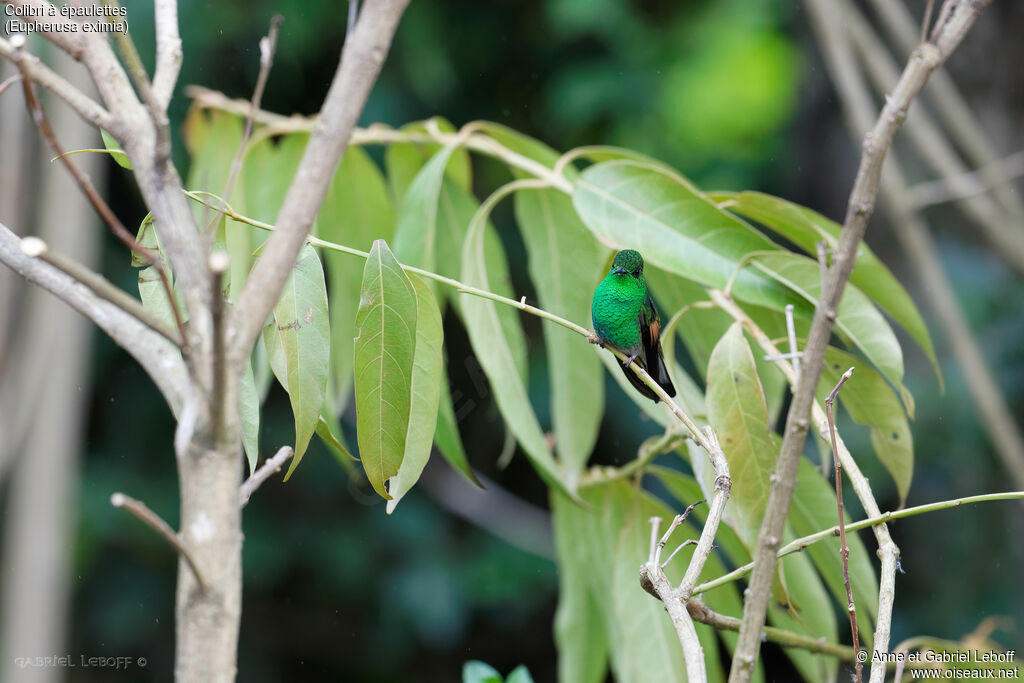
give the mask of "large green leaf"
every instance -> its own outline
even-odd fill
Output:
[[[438,247],[437,242],[437,226],[439,199],[447,165],[456,147],[447,146],[440,149],[419,172],[409,186],[399,207],[394,241],[396,258],[406,264],[432,271],[436,268]]]
[[[854,343],[890,382],[899,387],[903,382],[903,360],[901,347],[886,319],[863,293],[851,284],[845,288],[835,322],[836,330]],[[821,289],[820,269],[817,263],[800,255],[781,252],[777,254],[759,255],[752,260],[753,265],[778,281],[783,283],[810,303],[816,303],[820,297]]]
[[[414,359],[411,386],[411,404],[403,458],[397,473],[391,480],[389,487],[391,498],[387,503],[387,513],[393,512],[399,501],[415,484],[428,460],[438,418],[438,410],[443,368],[442,344],[443,332],[440,311],[432,293],[425,283],[416,275],[408,275],[415,293],[416,305],[416,326]]]
[[[770,492],[771,479],[778,453],[772,439],[767,420],[767,407],[750,348],[739,323],[734,323],[715,347],[708,366],[708,388],[706,396],[709,422],[717,433],[723,450],[728,458],[733,483],[730,504],[726,509],[725,519],[739,534],[750,549],[754,547]],[[692,463],[696,472],[702,472],[709,467],[702,461]]]
[[[523,337],[518,319],[512,324],[503,321],[494,301],[476,296],[465,296],[461,303],[463,319],[475,354],[489,379],[498,406],[507,424],[538,472],[550,483],[565,487],[563,476],[553,458],[530,402],[525,380],[525,354],[520,355],[510,340]],[[465,284],[487,291],[493,291],[491,279],[496,276],[494,266],[487,258],[485,247],[489,212],[499,196],[494,195],[476,212],[468,232],[462,254],[462,279]]]
[[[876,455],[892,476],[896,484],[901,504],[905,501],[912,481],[914,460],[913,438],[905,412],[895,392],[881,376],[854,356],[829,346],[826,351],[825,363],[817,391],[817,395],[822,404],[830,391],[838,382],[841,375],[850,367],[857,368],[839,394],[840,401],[855,422],[871,426],[871,439]]]
[[[294,455],[285,478],[289,478],[301,460],[318,423],[324,405],[329,367],[329,327],[326,288],[323,270],[315,250],[306,243],[300,251],[291,275],[273,312],[273,320],[264,328],[264,340],[271,367],[280,384],[288,391],[295,422],[295,434]]]
[[[389,182],[395,203],[400,205],[414,179],[428,161],[443,147],[439,143],[394,143],[389,145],[385,153],[385,160]],[[469,152],[461,147],[454,154],[444,173],[467,191],[471,188],[472,174]],[[426,133],[426,122],[415,122],[403,126],[400,130],[406,133]],[[453,133],[457,130],[451,123],[439,116],[432,119],[443,133]]]
[[[618,246],[638,249],[652,265],[705,285],[724,289],[742,260],[753,252],[780,248],[748,225],[716,206],[687,181],[659,166],[632,160],[617,160],[597,164],[587,169],[576,182],[573,200],[577,211],[584,222],[600,239]],[[736,297],[748,302],[780,310],[788,303],[804,305],[780,284],[753,269],[746,268],[740,271],[733,288]]]
[[[825,242],[831,250],[837,248],[842,226],[812,210],[773,196],[755,192],[741,192],[736,194],[719,193],[717,197],[727,202],[726,206],[731,210],[764,225],[787,238],[811,255],[816,255],[816,243]],[[873,300],[911,335],[924,351],[938,374],[939,368],[930,336],[923,319],[906,290],[866,244],[862,243],[858,248],[856,263],[849,280]]]
[[[318,218],[319,234],[323,239],[365,251],[369,250],[375,239],[391,240],[394,232],[395,215],[383,175],[362,148],[349,146],[327,192]],[[356,313],[364,264],[358,257],[331,250],[324,250],[330,294],[331,364],[333,395],[332,408],[339,413],[344,410],[351,390],[353,346]]]
[[[837,504],[834,489],[808,459],[801,458],[797,484],[788,519],[796,536],[805,536],[838,524]],[[866,548],[857,533],[847,533],[849,577],[858,611],[858,628],[865,643],[871,643],[874,619],[877,615],[878,583]],[[846,604],[846,595],[842,572],[839,538],[835,537],[809,546],[807,552],[837,603],[844,609]]]
[[[384,241],[376,240],[373,245],[365,265],[360,303],[356,318],[358,333],[354,347],[354,361],[358,441],[361,460],[369,481],[378,494],[387,499],[391,498],[385,487],[385,482],[398,473],[405,451],[412,402],[411,393],[413,379],[417,321],[416,295],[412,284]]]
[[[607,250],[595,240],[578,218],[569,199],[555,190],[518,192],[515,198],[516,217],[529,254],[529,272],[543,309],[583,325],[589,321],[592,291],[599,280],[607,258]],[[594,446],[603,410],[603,376],[598,359],[586,349],[586,340],[564,327],[545,321],[543,327],[551,388],[552,414],[559,460],[565,468],[571,486],[583,468]]]
[[[230,200],[235,209],[245,216],[267,223],[274,223],[303,156],[310,135],[306,133],[288,134],[277,141],[268,138],[264,138],[249,146],[243,159],[242,169],[238,179],[236,192],[232,192]],[[232,300],[240,293],[253,262],[253,255],[266,240],[266,233],[245,224],[227,221],[224,237],[226,248],[231,257],[230,282],[229,290]],[[316,228],[315,224],[310,233],[315,234]],[[213,192],[224,191],[220,187]]]

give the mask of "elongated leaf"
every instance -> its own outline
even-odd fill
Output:
[[[401,262],[431,271],[435,270],[437,259],[437,235],[438,203],[447,165],[456,148],[448,145],[437,152],[415,177],[405,194],[399,209],[394,241],[396,256]]]
[[[566,485],[549,449],[539,423],[530,403],[524,379],[525,364],[519,365],[513,348],[509,342],[512,330],[501,322],[495,302],[481,297],[467,296],[462,300],[462,314],[473,349],[491,384],[497,404],[507,424],[539,474],[549,482],[562,487]],[[488,216],[495,200],[494,196],[477,211],[470,226],[462,254],[462,276],[465,284],[488,291],[492,289],[490,279],[492,275],[485,253],[485,240]],[[515,329],[521,334],[521,329],[516,321]]]
[[[363,149],[349,146],[329,188],[318,217],[319,234],[324,239],[368,252],[375,239],[392,240],[395,216],[383,175]],[[326,262],[330,297],[332,408],[340,414],[346,406],[351,391],[353,347],[356,311],[358,307],[364,263],[357,257],[326,249],[323,253]]]
[[[409,421],[405,442],[405,452],[397,474],[391,480],[389,487],[391,498],[387,504],[387,513],[392,513],[400,500],[417,481],[429,457],[438,418],[438,409],[443,368],[442,344],[443,334],[440,311],[431,291],[418,276],[409,275],[415,293],[417,309],[414,360],[411,387],[411,401]]]
[[[131,170],[132,164],[118,142],[105,130],[100,129],[105,148],[117,164],[122,167]]]
[[[391,498],[385,487],[385,482],[398,473],[405,451],[410,415],[417,319],[416,295],[412,284],[383,240],[376,240],[365,265],[360,303],[356,318],[358,336],[355,340],[355,382],[358,440],[361,460],[369,481],[378,494],[387,499]]]
[[[241,380],[239,391],[239,397],[243,447],[247,458],[250,474],[255,471],[259,455],[260,402],[256,389],[255,380],[251,361],[247,361]]]
[[[903,360],[901,347],[887,321],[864,294],[855,287],[847,285],[839,306],[835,329],[852,341],[890,382],[898,386],[903,383]],[[757,256],[753,261],[754,266],[791,288],[807,301],[813,303],[819,299],[821,290],[820,270],[818,264],[807,258],[794,254],[780,253],[769,255]]]
[[[726,509],[725,519],[739,534],[750,549],[754,547],[770,491],[770,482],[778,452],[772,440],[767,421],[767,409],[762,388],[758,378],[750,348],[739,323],[734,323],[715,347],[708,366],[708,388],[706,397],[709,421],[717,433],[723,450],[727,455],[733,482],[730,504]],[[695,472],[704,464],[694,462]]]
[[[282,137],[279,141],[263,138],[248,148],[243,159],[243,165],[237,181],[237,189],[230,199],[235,209],[244,215],[266,223],[275,223],[279,211],[308,143],[309,135],[305,133],[294,133]],[[224,236],[226,248],[231,257],[230,283],[229,290],[232,300],[240,293],[253,262],[253,253],[259,249],[266,239],[266,233],[245,224],[228,221]],[[310,233],[315,235],[317,229],[315,223]],[[223,192],[222,187],[216,187],[213,192]]]
[[[436,143],[396,143],[388,146],[385,157],[388,178],[394,202],[400,206],[413,180],[423,167],[443,146]],[[445,170],[445,174],[467,191],[471,189],[472,174],[469,153],[464,149],[459,149],[453,155],[452,161]],[[453,133],[457,130],[451,123],[439,116],[432,119],[443,133]],[[426,133],[426,122],[415,122],[403,126],[400,131]]]
[[[552,168],[560,157],[559,153],[551,147],[540,141],[499,123],[485,121],[476,123],[477,129],[487,134],[501,145],[546,167]],[[566,170],[570,178],[576,174],[574,170],[570,165]],[[522,176],[513,168],[513,173],[518,177]]]
[[[807,458],[801,458],[797,484],[789,514],[789,521],[796,536],[805,536],[838,524],[837,503],[833,488]],[[849,551],[848,563],[850,580],[858,612],[858,628],[865,643],[871,643],[874,620],[877,616],[878,584],[867,549],[857,533],[848,533],[847,540]],[[840,553],[840,543],[838,538],[831,538],[808,547],[807,552],[837,603],[844,609],[847,602]]]
[[[756,192],[742,192],[722,196],[730,210],[757,221],[784,236],[813,256],[816,252],[815,243],[825,241],[832,250],[837,247],[841,226],[813,210],[792,203],[780,198]],[[928,357],[941,380],[940,370],[926,325],[912,299],[900,283],[865,243],[858,248],[856,263],[849,280],[874,301],[912,336]]]
[[[483,487],[470,468],[458,429],[458,424],[446,373],[442,370],[442,379],[437,423],[435,433],[435,442],[439,450],[450,465],[465,476],[469,481],[477,486]]]
[[[777,245],[735,217],[720,209],[695,189],[689,182],[659,166],[631,160],[616,160],[597,164],[587,169],[576,182],[573,200],[577,211],[589,229],[607,243],[639,250],[650,264],[705,285],[724,288],[743,258],[752,252],[778,249]],[[754,269],[744,268],[736,279],[732,292],[739,299],[781,311],[787,303],[805,305],[778,283]]]
[[[584,325],[589,322],[592,291],[600,279],[608,251],[598,243],[579,220],[569,199],[554,189],[518,193],[515,198],[516,217],[529,254],[529,271],[543,309]],[[603,377],[598,359],[586,350],[587,341],[570,330],[545,320],[543,329],[548,360],[556,450],[571,482],[579,476],[594,446],[603,410]]]
[[[905,413],[896,394],[880,375],[854,356],[830,346],[826,351],[825,364],[817,391],[817,396],[822,403],[841,376],[850,367],[857,368],[839,394],[840,401],[855,422],[871,426],[871,439],[876,455],[892,476],[896,484],[901,506],[905,500],[912,482],[914,461],[913,436]]]
[[[289,478],[301,460],[318,423],[325,401],[328,372],[329,330],[326,289],[322,267],[314,249],[307,244],[301,248],[296,264],[273,313],[273,321],[264,330],[264,340],[271,366],[277,379],[288,392],[295,421],[295,452],[285,479]]]
[[[336,418],[332,418],[330,423],[322,413],[316,425],[315,433],[321,440],[336,459],[348,472],[350,463],[354,461],[359,461],[349,451],[342,439],[341,426]]]

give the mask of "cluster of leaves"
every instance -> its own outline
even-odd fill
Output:
[[[385,153],[385,173],[360,147],[350,147],[336,172],[316,224],[253,357],[241,391],[244,443],[252,467],[258,456],[259,411],[273,376],[289,394],[295,418],[295,469],[314,432],[329,444],[345,467],[352,468],[337,421],[354,391],[359,459],[368,480],[392,510],[418,479],[433,447],[472,481],[446,379],[441,313],[450,306],[464,326],[509,430],[552,492],[562,596],[556,626],[564,680],[601,681],[609,661],[619,681],[650,680],[655,672],[682,671],[680,651],[660,606],[637,587],[636,569],[646,555],[648,519],[710,495],[715,477],[694,445],[681,453],[694,475],[650,466],[664,500],[619,478],[583,476],[604,411],[602,361],[638,407],[669,431],[679,432],[673,417],[629,388],[612,358],[566,327],[545,319],[543,330],[551,391],[553,446],[528,399],[526,336],[516,307],[477,294],[487,292],[514,301],[505,249],[488,217],[499,200],[511,194],[540,308],[576,323],[588,323],[590,296],[616,248],[636,248],[646,256],[648,281],[662,311],[679,312],[665,328],[665,353],[683,406],[698,422],[715,428],[730,463],[734,492],[705,579],[748,561],[766,503],[780,439],[773,429],[788,390],[782,373],[755,353],[739,324],[720,309],[691,306],[708,300],[708,288],[725,289],[770,338],[786,337],[785,308],[794,306],[797,336],[805,338],[821,286],[815,243],[835,246],[841,228],[816,212],[758,192],[705,194],[664,164],[622,149],[588,147],[572,154],[591,163],[582,172],[543,144],[493,123],[474,124],[474,134],[507,161],[513,178],[524,178],[542,166],[572,191],[550,184],[506,186],[481,204],[472,192],[471,156],[465,145],[422,142],[424,131],[455,132],[449,123],[438,120],[403,127],[416,141],[391,142]],[[913,456],[909,427],[914,405],[903,383],[903,355],[886,315],[904,328],[934,363],[934,352],[922,319],[903,287],[864,245],[835,324],[837,337],[848,350],[830,347],[819,391],[825,393],[850,364],[859,369],[841,399],[855,422],[870,426],[875,453],[892,475],[902,499],[910,486]],[[232,257],[224,292],[239,292],[266,235],[252,226],[270,228],[309,138],[302,132],[275,137],[257,128],[230,198],[232,220],[197,203],[197,215]],[[833,603],[846,605],[835,539],[782,561],[770,621],[793,632],[839,641]],[[242,120],[225,112],[192,111],[185,134],[193,160],[187,184],[195,191],[222,192],[242,136]],[[836,500],[829,483],[805,460],[786,532],[787,540],[836,524]],[[865,643],[870,641],[877,601],[877,581],[865,547],[851,536],[850,573]],[[796,650],[788,654],[805,679],[818,680],[835,673],[835,661]],[[725,614],[739,615],[742,601],[731,583],[706,594],[706,603]],[[142,271],[139,290],[145,306],[168,308],[162,293]],[[719,679],[716,633],[699,628],[714,679]],[[675,340],[680,340],[701,377],[691,378],[675,360]],[[721,643],[730,650],[735,639],[723,633]],[[696,532],[684,526],[680,541]]]

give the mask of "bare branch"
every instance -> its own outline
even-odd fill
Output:
[[[282,446],[273,457],[269,459],[241,485],[239,492],[239,507],[246,507],[252,494],[273,474],[280,472],[285,462],[294,455],[294,450],[289,446]]]
[[[339,66],[301,162],[278,215],[277,229],[269,238],[261,256],[256,262],[238,299],[234,312],[234,333],[229,352],[237,373],[241,367],[290,274],[296,258],[323,200],[330,182],[385,58],[393,35],[409,0],[380,0],[364,7],[353,33],[346,41]]]
[[[963,0],[947,0],[943,9],[949,8],[949,20],[938,24],[931,42],[920,45],[914,52],[870,133],[866,136],[859,170],[851,195],[842,233],[827,285],[816,309],[803,360],[803,373],[788,414],[785,433],[775,473],[776,481],[772,489],[754,556],[755,567],[745,601],[743,620],[730,674],[730,683],[744,683],[750,680],[758,654],[761,634],[775,570],[776,556],[795,483],[796,471],[808,430],[815,389],[823,367],[824,355],[835,319],[836,308],[856,258],[856,252],[874,208],[884,159],[910,104],[930,75],[958,45],[988,1],[970,2]],[[895,554],[883,550],[883,585],[879,611],[892,606],[882,604],[894,594],[894,583],[889,583],[884,575],[889,562],[895,570]],[[828,0],[807,0],[808,9],[816,22],[831,9]],[[880,618],[874,646],[883,651],[888,647],[889,623]],[[884,665],[872,668],[872,681],[878,675],[885,676]]]
[[[847,608],[852,634],[853,650],[859,652],[860,648],[856,614],[856,609],[850,581],[848,564],[849,548],[847,544],[843,501],[842,472],[839,458],[835,458],[835,485],[838,515],[838,524],[840,540],[840,553],[842,565],[842,572],[847,599]],[[833,452],[838,451],[833,409],[835,399],[844,383],[851,377],[854,368],[850,367],[841,377],[833,389],[825,400],[831,444]],[[862,663],[858,658],[855,663],[855,674],[857,683],[863,681]]]
[[[176,415],[181,409],[187,383],[184,365],[177,347],[114,304],[104,300],[76,280],[42,260],[31,258],[21,251],[19,237],[0,223],[0,261],[29,281],[49,291],[89,318],[135,358],[151,377]]]
[[[111,497],[110,501],[112,506],[124,509],[158,533],[185,559],[202,591],[206,591],[206,584],[191,554],[183,544],[169,524],[160,517],[143,503],[120,492],[115,492]]]
[[[179,33],[177,0],[155,0],[154,6],[156,41],[156,65],[152,85],[155,100],[165,113],[173,93],[183,60],[181,39]]]
[[[996,187],[1005,185],[1024,174],[1024,149],[979,169],[931,181],[921,182],[909,188],[908,202],[911,208],[916,209],[961,199],[984,193]]]
[[[110,128],[111,114],[98,103],[48,67],[33,55],[23,52],[19,68],[23,73],[27,72],[34,81],[63,100],[84,120],[94,126],[101,128]],[[12,43],[13,36],[11,40],[0,38],[0,55],[14,62],[16,49]]]

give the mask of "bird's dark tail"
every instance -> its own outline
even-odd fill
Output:
[[[676,390],[668,374],[666,365],[659,345],[654,349],[648,349],[648,358],[656,359],[651,367],[646,367],[641,358],[637,357],[634,361],[646,370],[651,377],[671,397],[676,396]],[[642,379],[628,366],[622,366],[622,370],[631,384],[642,394],[657,403],[661,400],[656,393],[644,383]]]

